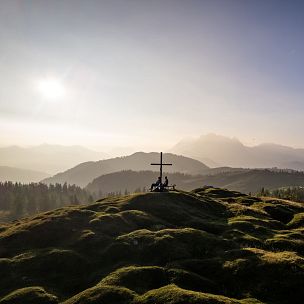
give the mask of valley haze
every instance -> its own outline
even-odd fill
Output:
[[[195,138],[189,138],[182,139],[164,152],[170,152],[174,154],[186,156],[199,161],[211,168],[220,167],[249,168],[272,168],[276,167],[282,169],[304,170],[304,149],[300,148],[295,148],[272,143],[266,143],[254,146],[247,146],[235,137],[228,137],[211,133]],[[67,170],[84,162],[105,160],[115,157],[124,157],[134,153],[128,153],[136,148],[124,147],[104,147],[104,151],[99,151],[81,146],[73,146],[42,144],[43,145],[29,147],[11,146],[0,148],[0,166],[14,167],[14,168],[38,171],[46,175],[53,175]],[[134,167],[121,168],[117,167],[116,170],[131,169],[136,169],[136,165],[134,162]],[[150,159],[146,165],[140,169],[148,170]],[[4,170],[2,170],[1,180],[5,180]],[[173,166],[172,170],[176,172],[179,170]],[[13,176],[13,180],[18,180],[17,176]],[[154,160],[157,161],[156,155]],[[37,178],[33,180],[37,182]]]

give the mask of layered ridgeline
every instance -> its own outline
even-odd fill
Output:
[[[153,170],[157,171],[160,169],[156,166],[151,166],[150,163],[154,163],[159,161],[159,153],[154,152],[150,153],[138,152],[128,156],[120,157],[97,161],[93,161],[82,163],[66,171],[57,174],[52,177],[42,180],[43,183],[51,184],[62,183],[75,184],[79,186],[84,187],[94,179],[102,175],[124,170],[132,170],[136,171],[147,170]],[[172,154],[164,154],[164,158],[167,163],[172,163],[175,165],[171,167],[170,166],[166,167],[166,171],[170,172],[177,172],[189,174],[202,174],[208,171],[208,167],[199,161],[186,157]]]
[[[203,163],[194,159],[169,153],[164,155],[165,162],[172,163],[174,165],[163,168],[169,176],[170,181],[178,185],[180,189],[190,190],[204,184],[208,184],[249,193],[250,192],[254,193],[260,191],[262,187],[269,189],[273,189],[286,186],[304,186],[304,173],[290,170],[266,169],[248,169],[224,167],[214,168],[209,168]],[[108,193],[119,192],[124,193],[125,189],[129,192],[149,187],[152,181],[156,179],[158,175],[156,172],[152,173],[152,170],[158,171],[159,167],[149,165],[159,161],[159,153],[148,153],[138,152],[129,156],[121,157],[98,161],[94,161],[82,163],[68,170],[45,179],[41,182],[48,184],[64,183],[73,184],[84,187],[98,195],[101,191],[105,196]]]
[[[0,227],[0,303],[42,304],[46,303],[85,304],[94,303],[123,304],[148,303],[194,304],[209,303],[304,303],[304,263],[304,206],[298,203],[267,198],[261,200],[235,192],[209,187],[188,192],[150,193],[108,198],[86,206],[73,206],[55,210]]]

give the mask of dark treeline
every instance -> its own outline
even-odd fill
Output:
[[[300,186],[296,186],[292,187],[287,187],[271,190],[270,190],[263,188],[259,191],[257,195],[260,196],[269,196],[278,198],[283,199],[290,200],[298,202],[304,202],[304,187]]]
[[[68,205],[84,204],[93,201],[94,197],[86,190],[74,185],[61,184],[49,185],[41,183],[34,183],[26,184],[7,182],[0,182],[0,221],[5,221],[14,220],[24,216],[27,216],[61,207]]]

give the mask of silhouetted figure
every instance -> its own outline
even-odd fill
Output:
[[[152,191],[154,187],[156,188],[161,186],[162,182],[161,184],[161,177],[157,177],[159,178],[157,180],[155,184],[154,182],[151,186],[150,190]]]
[[[167,187],[169,183],[167,176],[165,178],[164,184],[163,182],[163,187]]]

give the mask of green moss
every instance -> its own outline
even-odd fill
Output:
[[[281,223],[275,220],[264,218],[264,219],[251,216],[244,215],[241,215],[230,218],[229,219],[229,224],[231,224],[239,222],[247,222],[252,224],[253,225],[262,227],[270,229],[278,229],[283,228],[285,227],[281,225]]]
[[[288,227],[293,228],[297,228],[304,227],[304,212],[295,214],[294,215],[292,219],[288,224]]]
[[[293,230],[289,231],[281,231],[280,233],[274,234],[272,238],[267,239],[265,244],[267,245],[269,249],[274,250],[283,250],[296,251],[302,254],[304,253],[304,235],[302,230],[296,231],[298,230]]]
[[[290,303],[290,298],[292,298],[295,303],[300,303],[304,292],[297,287],[298,286],[304,285],[303,258],[296,254],[291,252],[273,252],[255,248],[247,248],[246,250],[251,253],[251,254],[243,258],[239,258],[227,260],[224,262],[223,266],[226,271],[222,276],[229,276],[229,274],[233,272],[234,282],[238,282],[237,287],[233,282],[226,285],[229,289],[234,290],[237,294],[241,289],[244,294],[248,294],[268,302],[276,302],[279,298],[281,303]],[[273,290],[271,294],[269,294],[269,290]]]
[[[213,293],[218,293],[220,288],[217,284],[210,280],[204,277],[193,272],[177,268],[167,269],[167,275],[168,277],[170,282],[176,285],[181,288],[195,291],[199,291]]]
[[[250,216],[259,219],[265,219],[269,218],[269,215],[262,209],[258,209],[251,206],[247,206],[240,203],[231,203],[227,205],[227,208],[233,216]],[[229,217],[231,217],[230,214]]]
[[[95,236],[95,232],[93,232],[93,231],[89,229],[86,229],[82,231],[80,237],[79,236],[80,241],[84,241],[82,240],[93,238]]]
[[[5,264],[0,262],[0,270],[5,270],[7,274],[5,277],[0,277],[0,284],[2,288],[1,292],[8,290],[13,286],[17,289],[32,284],[32,285],[45,286],[60,293],[64,293],[68,291],[71,293],[75,292],[79,286],[84,285],[87,279],[86,270],[87,272],[89,264],[86,259],[77,253],[71,250],[54,248],[29,251],[9,259]]]
[[[141,294],[150,290],[158,288],[167,284],[168,282],[165,271],[163,268],[155,266],[130,266],[121,268],[113,272],[103,279],[100,283],[102,285],[107,285],[122,286]]]
[[[196,189],[191,192],[196,193],[202,195],[206,195],[213,198],[217,198],[226,200],[232,198],[245,197],[246,195],[242,193],[236,191],[232,191],[225,189],[213,187],[209,187],[207,186],[205,187]]]
[[[126,244],[129,248],[129,252],[127,258],[146,263],[157,263],[163,266],[166,262],[178,259],[186,259],[192,257],[204,256],[206,257],[217,253],[218,250],[224,250],[233,246],[234,245],[221,238],[203,231],[191,228],[183,228],[179,229],[164,229],[156,232],[147,230],[138,230],[128,234],[118,237],[117,242]],[[120,257],[122,259],[127,257],[122,254]]]
[[[245,303],[247,302],[242,302],[222,296],[190,291],[179,288],[175,285],[172,284],[159,289],[153,290],[148,292],[142,296],[136,298],[135,303],[148,304],[152,304],[156,303],[161,304],[183,304],[187,303],[196,304],[204,304],[202,303],[211,304],[232,304]]]
[[[0,300],[0,304],[54,304],[58,303],[58,301],[57,297],[51,294],[46,292],[42,287],[28,287],[26,288],[18,289],[4,297]]]
[[[131,304],[136,294],[125,288],[120,287],[99,285],[86,290],[80,293],[65,301],[64,304],[94,304],[98,303],[115,304],[126,304],[130,303]]]

